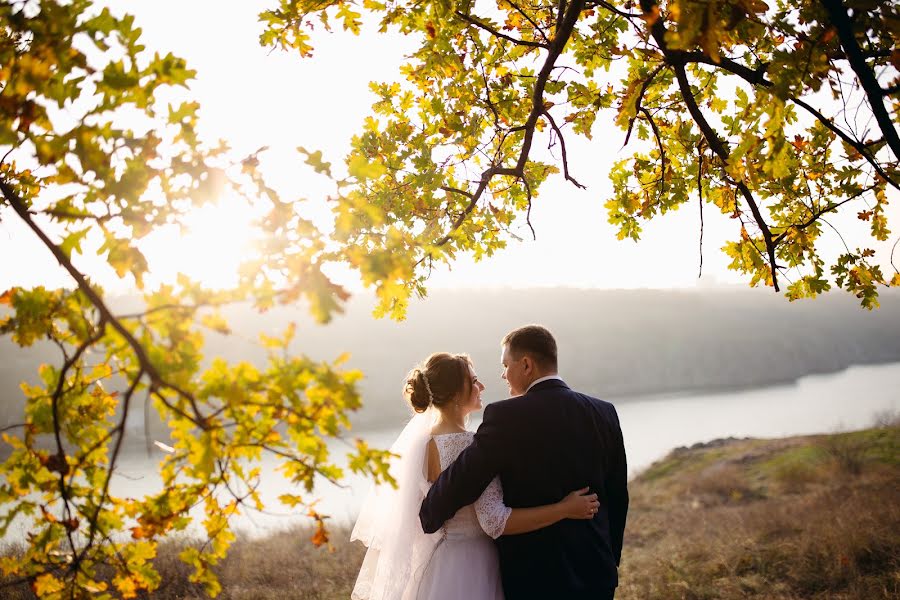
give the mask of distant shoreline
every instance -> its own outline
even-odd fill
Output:
[[[854,363],[841,368],[811,372],[798,377],[777,379],[758,385],[753,384],[739,385],[711,385],[688,388],[674,388],[657,392],[645,393],[629,393],[614,395],[604,395],[581,389],[578,390],[616,405],[637,402],[661,402],[695,396],[729,395],[797,385],[805,379],[813,377],[824,377],[837,375],[855,368],[900,366],[900,360],[884,360],[865,363]],[[356,433],[380,431],[399,426],[403,415],[387,415],[387,418],[380,420],[355,420],[351,415],[351,422]],[[503,397],[490,402],[502,401],[507,397]],[[480,422],[480,416],[476,419]]]
[[[882,367],[892,365],[900,365],[900,359],[880,360],[864,363],[854,363],[841,368],[815,371],[797,377],[776,379],[761,385],[748,384],[742,385],[719,385],[713,384],[691,388],[677,388],[649,393],[628,393],[600,398],[615,404],[617,401],[626,402],[637,400],[644,401],[666,400],[691,396],[737,393],[798,384],[802,380],[811,377],[835,375],[858,367]]]

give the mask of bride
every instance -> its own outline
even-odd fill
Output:
[[[587,519],[592,517],[598,506],[596,494],[587,494],[587,488],[574,491],[557,503],[537,507],[512,509],[504,505],[500,481],[496,477],[473,505],[463,507],[436,534],[424,534],[418,519],[419,507],[432,482],[472,441],[474,433],[466,429],[467,415],[481,408],[481,393],[485,388],[476,375],[470,358],[463,354],[435,353],[408,374],[404,394],[416,413],[390,449],[396,456],[390,468],[398,486],[377,485],[367,497],[350,539],[361,540],[368,548],[352,596],[352,600],[503,600],[498,559],[492,538],[535,531],[564,519]]]

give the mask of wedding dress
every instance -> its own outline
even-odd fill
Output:
[[[503,600],[503,595],[497,551],[492,540],[502,534],[511,510],[502,503],[502,487],[496,476],[475,503],[462,508],[445,524],[440,532],[441,538],[429,561],[417,590],[416,600]],[[473,440],[474,432],[462,432],[433,436],[440,458],[441,470],[446,469]]]
[[[500,481],[496,477],[475,503],[459,510],[438,532],[429,535],[423,532],[418,517],[419,507],[431,485],[425,478],[426,445],[434,438],[442,470],[449,466],[474,439],[474,432],[463,432],[431,436],[430,431],[435,415],[430,411],[412,418],[390,450],[399,457],[392,462],[391,469],[396,479],[396,488],[386,485],[375,486],[363,506],[350,540],[361,540],[368,548],[352,596],[352,600],[503,600],[497,552],[492,539],[502,534],[512,509],[503,505]]]

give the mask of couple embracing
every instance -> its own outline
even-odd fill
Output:
[[[352,595],[353,600],[432,600],[613,599],[628,505],[626,457],[616,410],[611,404],[571,390],[558,375],[556,342],[548,329],[532,324],[509,332],[502,341],[503,376],[512,397],[486,406],[481,426],[474,432],[466,430],[467,415],[481,408],[482,384],[468,356],[436,353],[409,374],[404,393],[416,413],[390,450],[398,456],[391,465],[397,486],[376,486],[364,504],[351,536],[369,546]]]

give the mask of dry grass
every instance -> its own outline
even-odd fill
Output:
[[[865,431],[779,440],[731,440],[674,452],[630,483],[632,498],[617,600],[725,600],[740,599],[793,600],[797,599],[864,600],[900,598],[900,434],[900,427],[893,424]],[[219,568],[224,600],[348,599],[364,552],[361,546],[347,542],[348,531],[332,531],[334,552],[312,547],[309,530],[296,529],[259,540],[239,539]],[[205,598],[201,590],[188,582],[189,569],[176,558],[184,543],[172,542],[162,547],[156,563],[165,584],[149,597],[162,600]],[[837,443],[856,449],[861,459],[851,468],[830,449]],[[29,590],[0,590],[0,598],[31,598]]]
[[[665,477],[639,478],[631,485],[633,500],[627,531],[618,598],[630,600],[679,599],[755,599],[780,600],[797,599],[874,600],[900,597],[900,459],[900,428],[890,427],[876,430],[773,441],[735,441],[710,464],[707,449],[696,450],[694,459],[704,467],[683,478],[679,470],[669,472]],[[832,453],[836,437],[841,448],[853,448],[853,464]],[[668,458],[684,465],[692,459],[683,451]],[[649,473],[664,471],[664,465],[656,465]]]
[[[299,527],[261,539],[238,538],[223,561],[215,568],[224,591],[216,598],[223,600],[283,600],[287,599],[326,600],[349,598],[365,550],[359,543],[349,543],[349,531],[345,529],[332,529],[332,550],[317,548],[310,542],[313,530]],[[207,598],[201,587],[188,581],[192,569],[178,559],[179,552],[190,542],[186,540],[171,541],[161,545],[155,563],[163,582],[160,588],[148,595],[138,596],[155,600],[198,600]],[[0,588],[0,600],[34,600],[34,595],[26,584],[9,588]]]
[[[310,541],[312,532],[303,528],[296,528],[260,540],[238,539],[227,556],[217,569],[223,589],[221,600],[281,600],[287,598],[299,598],[314,600],[349,598],[365,550],[360,544],[349,544],[349,530],[332,530],[332,550],[314,547]],[[178,559],[177,555],[184,544],[173,543],[161,548],[156,564],[162,576],[163,586],[152,595],[153,599],[167,600],[205,598],[201,590],[187,580],[191,570]]]

